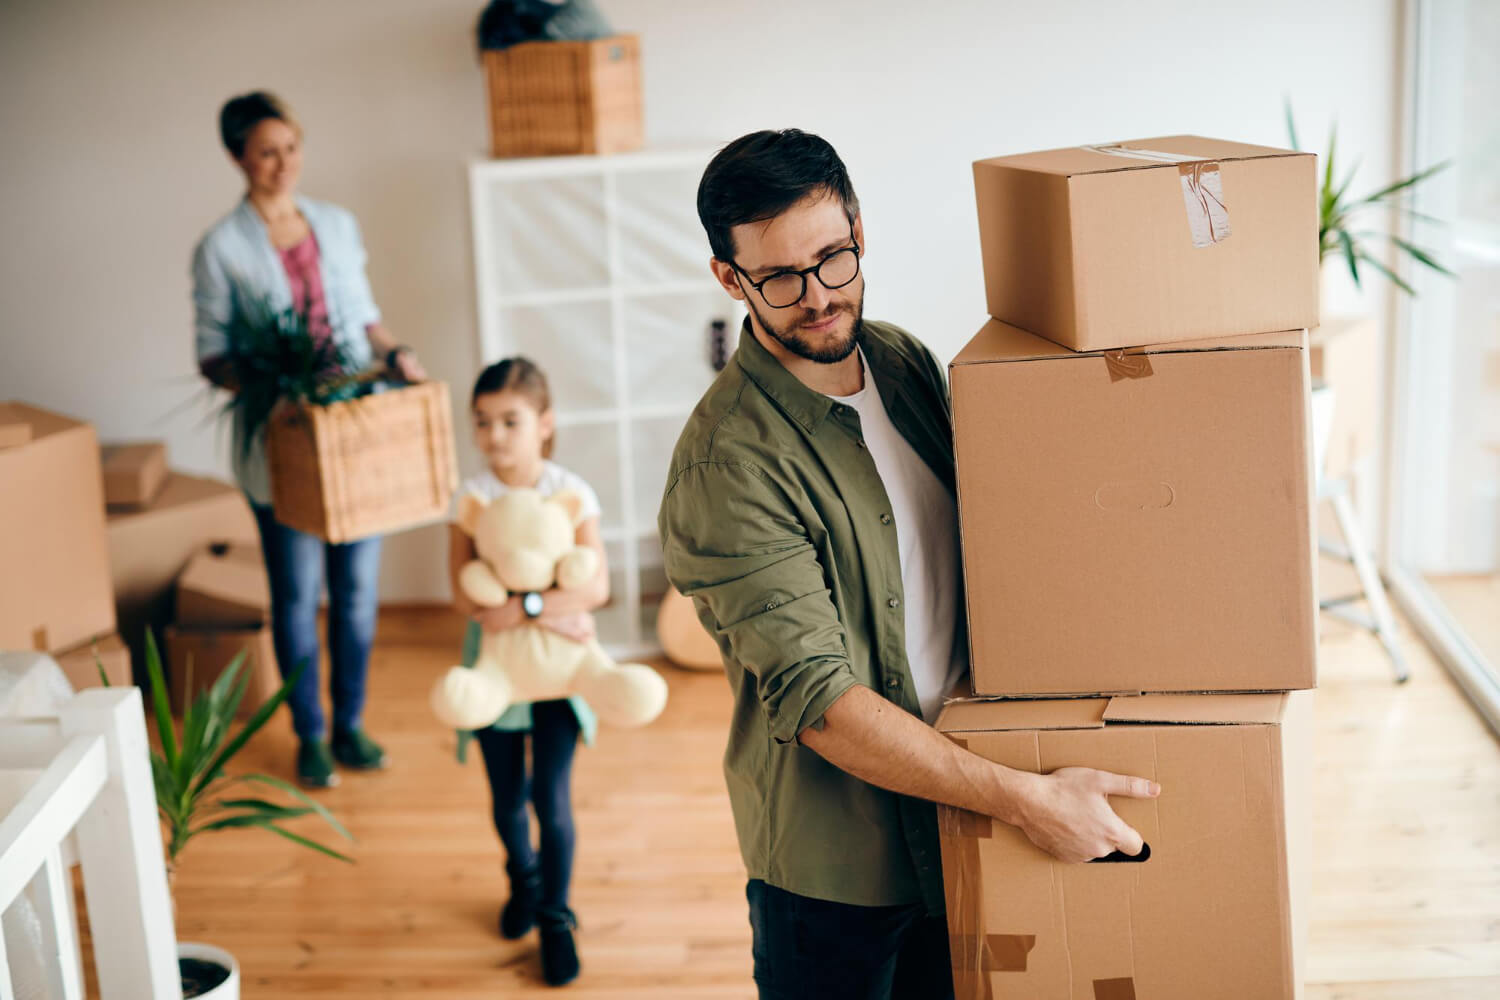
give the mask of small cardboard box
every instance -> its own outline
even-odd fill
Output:
[[[132,662],[128,648],[118,634],[111,633],[96,640],[91,640],[71,649],[50,654],[63,670],[75,691],[101,686],[98,667],[101,663],[111,687],[133,685]]]
[[[176,624],[181,627],[198,628],[211,627],[252,628],[268,622],[270,604],[268,580],[260,547],[245,543],[212,543],[195,554],[176,583]]]
[[[30,424],[16,415],[7,415],[0,410],[0,449],[15,448],[32,441],[32,432]]]
[[[245,629],[187,629],[170,626],[164,630],[170,699],[174,710],[179,713],[201,692],[211,687],[242,651],[247,655],[241,671],[241,678],[248,672],[251,681],[238,711],[239,717],[247,717],[274,695],[281,685],[270,626]]]
[[[957,1000],[1001,997],[1184,1000],[1231,996],[1271,1000],[1300,996],[1306,925],[1305,902],[1311,693],[1156,696],[1062,701],[954,702],[945,707],[936,727],[969,751],[1012,768],[1040,774],[1080,765],[1159,781],[1162,793],[1154,801],[1111,797],[1110,804],[1143,838],[1148,849],[1134,859],[1068,865],[1033,845],[1020,829],[962,810],[939,806],[940,837]]]
[[[1322,325],[1310,331],[1309,371],[1314,379],[1322,379],[1332,388],[1335,397],[1333,423],[1322,474],[1331,479],[1342,478],[1356,472],[1360,462],[1375,453],[1380,428],[1381,368],[1379,327],[1374,317],[1338,317],[1326,319]]]
[[[174,584],[196,551],[216,541],[258,543],[258,530],[247,500],[237,487],[215,480],[172,473],[158,498],[145,508],[108,513],[108,538],[120,632],[139,663],[144,661],[144,634],[147,626],[160,629],[172,618]]]
[[[32,440],[0,451],[0,648],[45,651],[67,649],[116,629],[109,549],[106,539],[98,440],[91,425],[20,403],[0,403],[0,425],[27,425]]]
[[[1305,335],[1302,331],[1143,348],[1133,352],[1077,353],[992,319],[951,364],[960,519],[975,693],[988,695],[1029,696],[1151,692],[1288,690],[1315,686],[1316,615]]]
[[[107,445],[102,448],[102,458],[106,504],[110,507],[139,507],[149,504],[156,499],[165,483],[168,475],[165,444],[159,442]]]
[[[1080,351],[1312,327],[1318,324],[1318,224],[1316,161],[1311,154],[1192,136],[1176,136],[1036,152],[976,161],[974,172],[988,311],[998,318]]]

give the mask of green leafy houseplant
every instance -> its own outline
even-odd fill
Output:
[[[1418,184],[1449,166],[1451,161],[1442,162],[1387,185],[1366,196],[1354,197],[1348,192],[1358,166],[1357,162],[1340,181],[1335,171],[1336,126],[1330,133],[1319,197],[1320,216],[1319,253],[1320,264],[1333,253],[1342,256],[1356,285],[1361,285],[1360,264],[1365,265],[1383,275],[1408,294],[1416,295],[1412,286],[1370,252],[1370,240],[1385,240],[1420,264],[1451,277],[1453,273],[1437,261],[1430,252],[1392,233],[1377,229],[1355,227],[1370,210],[1396,208],[1408,217],[1436,223],[1440,221],[1414,212],[1404,200]],[[1284,107],[1290,143],[1293,149],[1301,150],[1289,101]]]

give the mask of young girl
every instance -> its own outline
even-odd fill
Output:
[[[570,797],[570,767],[579,735],[592,744],[597,721],[586,703],[576,696],[567,699],[512,706],[491,728],[460,736],[460,758],[470,737],[479,742],[492,792],[493,820],[506,852],[511,896],[499,915],[500,934],[509,940],[523,937],[534,925],[540,928],[542,973],[546,982],[557,987],[575,979],[580,968],[572,933],[577,921],[567,903],[574,844]],[[472,540],[455,525],[450,526],[450,571],[457,608],[469,618],[464,649],[465,666],[475,662],[482,632],[495,632],[533,622],[581,642],[593,638],[591,611],[608,600],[608,573],[599,527],[600,506],[595,493],[583,479],[550,461],[555,425],[546,377],[530,360],[516,356],[485,368],[474,386],[471,406],[475,443],[487,462],[485,470],[467,480],[462,488],[493,499],[514,488],[535,488],[545,495],[569,488],[583,498],[582,520],[576,531],[576,543],[594,548],[600,555],[600,569],[590,585],[564,592],[554,588],[544,593],[540,617],[528,617],[517,594],[496,608],[480,608],[467,599],[458,585],[459,570],[476,556]],[[527,811],[528,793],[540,827],[540,852],[532,848]],[[531,733],[532,775],[528,786],[524,740]]]

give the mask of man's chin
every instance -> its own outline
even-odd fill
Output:
[[[800,328],[786,335],[776,337],[789,351],[807,360],[825,364],[839,363],[852,355],[859,341],[852,322],[846,329],[836,328],[828,332],[815,335],[815,340],[808,337]]]

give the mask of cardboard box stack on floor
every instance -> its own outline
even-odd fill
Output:
[[[211,687],[238,654],[246,654],[241,676],[249,675],[249,684],[239,710],[241,717],[252,714],[279,689],[280,680],[269,623],[269,586],[260,548],[252,544],[215,543],[198,550],[176,582],[175,623],[164,631],[171,702],[179,712],[199,693]]]
[[[1052,860],[1016,829],[956,810],[940,810],[950,933],[958,997],[1294,997],[1300,992],[1301,872],[1309,689],[1316,685],[1312,462],[1309,445],[1307,328],[1318,324],[1316,164],[1312,155],[1180,135],[985,160],[974,165],[989,319],[950,367],[970,638],[973,694],[949,703],[936,725],[953,740],[988,758],[1035,773],[1082,765],[1151,778],[1163,786],[1159,800],[1111,800],[1148,844],[1140,857],[1069,866]]]

